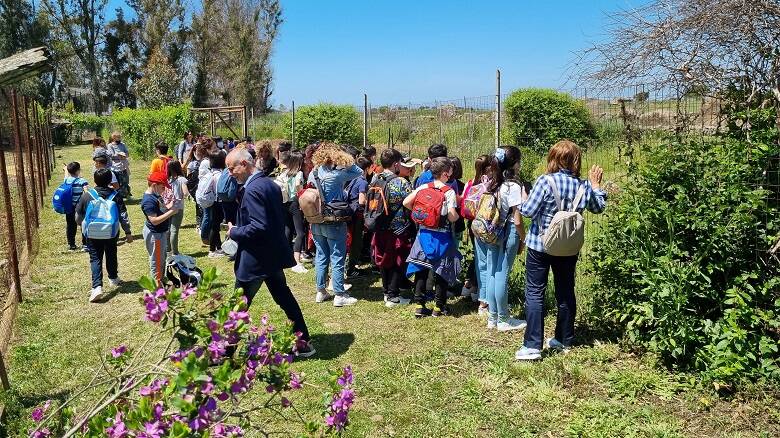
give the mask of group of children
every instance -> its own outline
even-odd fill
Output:
[[[287,218],[286,235],[295,257],[294,273],[307,273],[305,263],[313,260],[316,273],[316,303],[332,300],[335,308],[357,304],[345,279],[369,274],[357,268],[369,257],[379,274],[387,308],[413,303],[415,317],[450,315],[446,300],[456,289],[464,262],[460,246],[469,241],[474,249],[460,294],[480,303],[478,313],[487,315],[487,328],[502,331],[523,329],[527,321],[511,317],[508,304],[508,280],[516,257],[527,244],[526,301],[528,326],[525,345],[517,354],[518,359],[536,358],[541,350],[542,300],[550,267],[554,271],[559,313],[556,337],[546,343],[553,348],[567,348],[573,341],[573,322],[576,311],[573,280],[576,256],[550,256],[540,242],[557,211],[603,211],[607,195],[600,189],[601,169],[593,167],[588,180],[579,180],[581,154],[574,142],[561,141],[550,149],[547,172],[532,185],[519,180],[520,149],[506,145],[475,159],[475,178],[463,183],[463,165],[457,157],[449,157],[446,145],[432,144],[425,162],[405,157],[395,148],[378,152],[371,146],[360,152],[354,147],[323,143],[310,145],[304,150],[296,150],[285,141],[272,148],[271,142],[252,143],[250,137],[239,143],[187,133],[170,158],[165,142],[157,142],[141,204],[145,219],[143,234],[149,256],[150,273],[160,286],[164,283],[166,253],[179,254],[178,241],[187,197],[196,200],[196,227],[212,258],[230,256],[222,250],[221,225],[236,221],[238,184],[225,167],[225,155],[234,147],[248,149],[261,176],[273,178],[281,192]],[[91,302],[105,297],[102,288],[102,261],[105,257],[110,284],[118,286],[116,248],[120,225],[129,241],[133,240],[124,200],[131,196],[127,149],[116,132],[107,146],[96,139],[94,153],[94,190],[80,175],[80,163],[68,163],[64,186],[70,186],[69,208],[65,208],[69,249],[75,250],[76,225],[82,224],[83,243],[90,255],[92,274]],[[109,231],[95,232],[93,225],[105,209],[108,213]],[[522,216],[532,219],[527,237]],[[422,164],[424,170],[415,180],[415,169]],[[413,297],[402,297],[402,291],[412,289]]]

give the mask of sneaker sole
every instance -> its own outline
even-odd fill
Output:
[[[340,304],[335,304],[334,302],[333,306],[336,307],[340,308],[341,307],[348,307],[356,305],[358,303]]]
[[[515,360],[520,361],[526,361],[537,360],[541,359],[541,355],[540,353],[536,353],[536,354],[525,355],[521,356],[515,355]]]
[[[304,353],[299,353],[301,352],[296,353],[296,356],[302,358],[307,358],[311,357],[316,354],[316,350],[313,348],[312,347],[311,351]]]
[[[497,327],[497,330],[501,332],[513,331],[517,330],[521,330],[526,328],[526,325],[521,325],[523,326],[518,326],[506,328],[501,328]]]

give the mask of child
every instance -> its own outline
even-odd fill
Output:
[[[94,151],[93,156],[93,163],[95,168],[95,172],[100,169],[109,168],[110,157],[107,151],[103,149],[99,148]],[[111,174],[111,181],[109,186],[115,190],[120,190],[120,184],[116,174],[112,169]]]
[[[435,158],[443,157],[447,157],[448,150],[446,145],[442,144],[434,144],[428,148],[428,158],[427,163],[431,163]],[[414,188],[416,189],[423,185],[431,182],[435,179],[430,168],[426,168],[415,181]]]
[[[124,201],[124,196],[122,196],[122,191],[116,175],[113,171],[108,168],[109,164],[109,158],[106,151],[97,152],[95,157],[93,158],[93,162],[96,169],[95,173],[101,169],[105,169],[109,170],[110,183],[106,186],[118,192],[118,196]],[[127,212],[125,202],[117,202],[119,213],[128,219],[124,221],[119,221],[126,235],[126,243],[132,243],[133,240],[129,220],[129,216]]]
[[[171,226],[169,244],[170,242],[170,251],[175,255],[179,254],[178,244],[180,231],[184,213],[184,201],[189,195],[187,184],[187,178],[185,178],[181,163],[177,161],[169,161],[167,168],[168,181],[170,185],[174,204],[174,208],[179,211],[171,219]]]
[[[438,157],[431,160],[429,171],[435,180],[417,188],[404,199],[403,206],[413,211],[413,218],[415,218],[415,200],[420,194],[430,190],[440,191],[444,196],[444,200],[438,209],[436,219],[439,225],[431,227],[421,224],[407,261],[409,262],[407,277],[415,273],[415,299],[416,305],[415,316],[419,318],[430,315],[437,317],[450,315],[449,311],[446,307],[447,288],[455,282],[460,272],[460,255],[452,235],[451,224],[458,220],[457,205],[457,194],[446,184],[452,173],[452,167],[449,159],[445,157]],[[425,307],[425,297],[426,283],[430,274],[435,277],[435,305],[433,311]]]
[[[486,260],[479,258],[476,249],[473,232],[471,230],[471,220],[466,224],[474,255],[474,259],[469,265],[461,295],[464,296],[471,295],[472,300],[480,302],[478,312],[480,314],[487,314],[488,308],[484,285],[481,285],[477,274],[478,266],[481,266],[481,270],[486,271]],[[462,199],[467,195],[466,190],[475,184],[480,184],[481,180],[492,160],[492,156],[486,155],[480,155],[475,161],[475,175],[473,179],[468,181],[460,199]]]
[[[83,178],[80,177],[80,163],[76,162],[71,162],[65,167],[66,175],[63,182],[71,185],[72,201],[73,211],[65,213],[66,223],[66,236],[69,248],[69,251],[75,251],[79,249],[75,243],[75,238],[77,230],[77,225],[75,209],[83,193],[88,186],[88,182]],[[82,235],[82,244],[86,246],[86,241]]]
[[[111,286],[119,286],[121,282],[118,276],[117,245],[118,231],[117,235],[109,239],[94,239],[86,238],[86,244],[90,257],[92,285],[89,301],[93,303],[105,298],[102,287],[103,279],[102,263],[105,255],[106,268]],[[112,176],[111,171],[105,167],[96,171],[94,175],[95,188],[85,192],[80,198],[75,210],[77,222],[83,223],[88,205],[98,197],[108,199],[112,197],[120,213],[118,220],[127,233],[127,240],[131,241],[127,211],[122,196],[110,187]]]
[[[480,279],[480,289],[484,285],[488,310],[488,319],[487,328],[502,331],[525,329],[526,321],[510,317],[508,306],[508,281],[517,253],[522,250],[522,243],[525,237],[525,233],[520,213],[520,207],[524,200],[524,191],[522,183],[515,177],[520,165],[520,150],[514,146],[502,146],[496,150],[485,173],[489,179],[488,192],[499,198],[499,221],[504,227],[498,241],[494,244],[484,242],[476,235],[475,240],[475,250],[480,260],[478,275]],[[485,263],[481,261],[484,256]]]
[[[167,155],[168,151],[168,145],[164,141],[160,140],[154,146],[157,156],[152,162],[150,166],[150,174],[167,171],[167,165],[171,158]]]
[[[366,202],[366,191],[368,187],[368,183],[366,178],[367,172],[372,163],[368,158],[361,156],[356,159],[357,166],[364,172],[362,174],[348,183],[345,189],[347,200],[354,214],[350,224],[352,240],[349,250],[348,264],[346,274],[347,278],[359,277],[360,272],[355,268],[362,254],[364,226],[363,215],[364,209]]]
[[[303,187],[303,173],[301,169],[303,162],[303,155],[300,151],[282,152],[282,163],[283,169],[275,181],[281,188],[284,203],[289,213],[288,222],[286,229],[288,242],[292,240],[292,235],[295,235],[293,246],[293,253],[296,264],[292,269],[293,272],[302,274],[309,271],[304,267],[301,257],[307,235],[305,224],[304,217],[299,205],[297,194]]]
[[[118,181],[119,189],[120,193],[124,198],[128,198],[132,196],[129,181],[129,151],[127,147],[121,140],[121,134],[118,132],[113,132],[110,138],[112,142],[105,146],[111,161],[111,169]]]
[[[143,235],[149,257],[151,277],[155,280],[158,287],[163,287],[163,280],[165,265],[166,246],[168,241],[168,233],[170,229],[170,219],[180,211],[175,208],[174,201],[164,206],[161,195],[169,186],[165,172],[154,172],[147,177],[148,187],[142,198],[141,207],[146,219],[143,230]]]

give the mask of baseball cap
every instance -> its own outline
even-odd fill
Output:
[[[400,163],[402,166],[411,168],[416,166],[422,164],[422,160],[414,158],[409,157],[405,157],[401,159]]]
[[[171,187],[168,182],[166,172],[160,171],[155,171],[150,174],[147,178],[148,183],[152,183],[163,184],[167,188]]]

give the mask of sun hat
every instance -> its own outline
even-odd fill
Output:
[[[166,188],[170,188],[167,178],[166,172],[162,171],[157,171],[153,172],[146,178],[149,183],[155,183],[164,185]]]
[[[422,160],[414,158],[409,157],[405,157],[401,159],[400,164],[405,167],[412,168],[418,165],[422,165]]]

